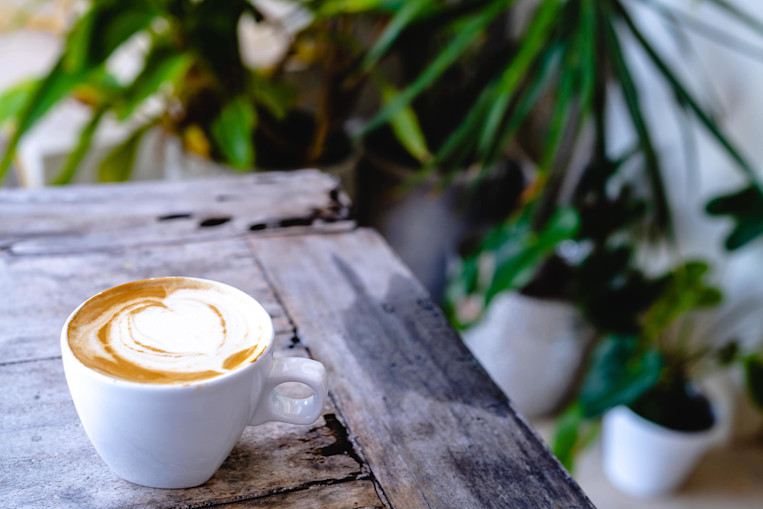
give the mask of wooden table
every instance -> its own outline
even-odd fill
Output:
[[[455,507],[592,507],[588,499],[475,361],[429,296],[376,232],[354,225],[347,200],[332,178],[309,169],[301,172],[260,174],[214,180],[0,191],[0,507],[195,507],[224,504],[239,507],[350,508],[361,507],[430,508]],[[165,490],[143,488],[119,479],[98,457],[81,427],[68,392],[59,355],[59,331],[66,317],[80,302],[102,289],[132,280],[165,275],[199,276],[233,284],[257,298],[275,318],[277,353],[317,358],[328,367],[331,399],[319,421],[310,427],[275,423],[248,428],[229,458],[207,484],[193,489]]]

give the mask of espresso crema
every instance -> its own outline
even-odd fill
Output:
[[[211,282],[184,278],[157,278],[124,284],[106,291],[87,301],[72,318],[68,326],[68,340],[74,355],[87,366],[106,375],[134,382],[162,384],[187,383],[212,378],[232,371],[257,359],[267,345],[269,328],[263,319],[263,313],[246,294]]]

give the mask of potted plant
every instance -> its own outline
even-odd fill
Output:
[[[721,292],[705,282],[708,264],[691,260],[660,278],[661,293],[640,320],[641,329],[636,335],[609,334],[597,346],[576,399],[559,420],[553,447],[559,458],[570,467],[575,453],[591,439],[591,421],[602,416],[603,469],[609,480],[621,490],[633,496],[650,497],[666,494],[678,488],[708,448],[718,441],[725,416],[720,412],[720,402],[704,391],[701,376],[711,369],[740,363],[744,366],[750,397],[763,408],[763,357],[753,352],[744,352],[732,338],[708,338],[691,334],[692,324],[698,310],[712,308],[721,301]]]
[[[635,243],[634,226],[643,223],[646,207],[643,198],[635,197],[633,188],[627,184],[612,192],[611,180],[617,178],[622,162],[604,164],[615,167],[589,168],[573,193],[570,206],[558,210],[538,233],[530,223],[537,205],[527,206],[518,216],[492,232],[462,259],[449,287],[445,307],[452,322],[461,330],[465,342],[498,384],[526,416],[539,416],[558,410],[572,392],[586,353],[599,331],[612,331],[619,334],[630,334],[639,330],[638,317],[658,296],[662,282],[644,275],[633,262]]]
[[[536,360],[549,353],[542,349],[519,359],[511,337],[518,329],[509,325],[532,314],[544,317],[524,336],[560,338],[559,345],[569,345],[569,338],[558,331],[586,330],[572,325],[580,312],[600,331],[635,332],[636,318],[654,299],[659,286],[634,264],[632,253],[648,240],[670,238],[673,227],[662,165],[644,113],[625,44],[640,52],[675,98],[675,113],[703,128],[745,173],[752,168],[630,14],[633,1],[540,0],[518,33],[500,32],[514,3],[498,1],[455,2],[445,5],[424,1],[410,2],[394,14],[367,58],[395,55],[397,50],[416,57],[409,44],[420,37],[443,42],[408,74],[403,71],[400,88],[364,128],[366,139],[407,107],[426,116],[427,96],[467,66],[474,87],[456,101],[435,103],[452,122],[418,123],[421,130],[420,170],[414,182],[433,175],[448,183],[457,175],[469,175],[481,183],[519,146],[525,156],[522,166],[523,190],[515,202],[516,192],[504,187],[513,215],[498,220],[498,226],[487,230],[484,242],[468,242],[454,271],[446,306],[456,326],[467,327],[464,338],[492,375],[517,402],[520,390],[532,385],[529,380],[511,381],[512,366],[521,365],[538,374],[544,367],[568,374],[553,385],[558,389],[539,408],[519,407],[533,413],[551,409],[563,399],[563,390],[574,385],[575,363],[584,355],[561,355],[571,360],[571,367],[561,368]],[[615,97],[621,98],[636,141],[632,149],[614,155],[606,121]],[[577,234],[569,230],[537,255],[536,245],[560,206],[576,213],[581,224]],[[728,2],[712,1],[713,5],[741,24],[763,33],[760,23]],[[680,31],[698,29],[658,3],[641,1]],[[524,269],[511,276],[501,266],[513,267],[516,259]],[[493,51],[482,51],[495,32]],[[589,342],[585,337],[577,342],[581,352]],[[557,326],[547,326],[553,315]],[[538,402],[534,395],[522,399]]]
[[[225,2],[204,1],[153,1],[121,2],[106,0],[92,2],[66,36],[62,54],[45,77],[15,86],[0,98],[0,122],[14,125],[0,164],[0,178],[5,175],[21,138],[57,103],[70,95],[90,106],[94,111],[54,183],[69,183],[85,157],[100,123],[107,117],[130,122],[132,133],[100,161],[97,172],[101,181],[120,181],[129,178],[141,140],[155,127],[179,142],[184,154],[194,154],[246,172],[254,167],[284,169],[319,165],[332,168],[352,155],[353,147],[343,127],[363,82],[363,75],[347,80],[349,66],[357,57],[361,46],[350,43],[357,27],[345,19],[344,13],[330,2],[293,2],[288,12],[275,12],[245,0]],[[252,27],[277,33],[285,40],[275,57],[261,67],[249,68],[242,55],[243,28]],[[147,40],[147,49],[138,73],[123,83],[108,71],[108,58],[138,36]],[[310,96],[294,82],[297,71],[302,75],[310,71]]]

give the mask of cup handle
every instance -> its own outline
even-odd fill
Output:
[[[294,357],[287,357],[274,359],[272,368],[264,384],[262,395],[249,423],[251,425],[256,425],[269,421],[280,421],[295,424],[309,425],[316,421],[321,414],[327,395],[328,382],[325,367],[319,362],[309,359]],[[306,385],[313,391],[312,395],[306,398],[292,398],[279,393],[274,389],[279,385],[287,382],[298,382]]]

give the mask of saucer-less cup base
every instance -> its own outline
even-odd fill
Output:
[[[136,484],[158,488],[187,488],[203,484],[212,476],[229,454],[247,426],[274,420],[298,424],[311,424],[320,416],[327,392],[326,374],[323,365],[310,359],[296,358],[273,359],[272,350],[272,324],[266,312],[255,302],[264,324],[268,324],[266,349],[256,361],[230,373],[214,378],[184,385],[169,385],[134,383],[105,376],[85,366],[74,355],[69,346],[67,334],[68,319],[61,336],[62,357],[67,382],[77,411],[86,433],[103,460],[121,477]],[[288,398],[273,389],[283,382],[300,382],[310,387],[314,393],[306,399]]]

